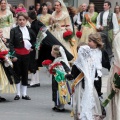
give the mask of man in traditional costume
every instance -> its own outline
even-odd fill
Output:
[[[102,35],[103,33],[106,37],[107,35],[108,41],[105,41],[105,48],[109,56],[110,59],[112,55],[112,44],[114,35],[117,34],[118,30],[119,32],[119,27],[116,15],[114,15],[116,14],[110,11],[111,5],[112,4],[108,1],[105,1],[104,4],[104,11],[100,13],[99,14],[97,18],[97,24],[96,26],[98,30],[102,32]]]
[[[73,58],[72,54],[71,54],[67,51],[65,47],[62,46],[62,44],[47,30],[46,33],[47,36],[41,41],[40,45],[40,49],[38,53],[37,66],[39,67],[43,66],[41,64],[44,60],[48,59],[53,60],[55,59],[51,56],[51,50],[53,45],[59,45],[63,47],[64,49],[67,56],[68,61],[69,60],[72,60]],[[46,28],[46,27],[41,21],[37,20],[36,12],[33,10],[28,12],[29,18],[29,20],[31,24],[31,28],[34,32],[36,35],[37,38],[40,31],[40,29],[45,28]],[[34,87],[39,85],[40,84],[39,77],[39,71],[36,71],[38,72],[30,77],[32,77],[31,80],[30,86],[34,86]],[[34,51],[35,53],[36,55],[36,51]]]
[[[79,25],[78,28],[80,31],[82,24],[82,22],[84,18],[84,16],[87,10],[87,5],[88,4],[84,3],[82,5],[82,12],[78,13],[78,15],[76,23]]]

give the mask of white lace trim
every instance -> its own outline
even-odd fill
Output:
[[[56,15],[56,11],[54,11],[52,15],[56,21],[63,20],[68,17],[70,16],[65,12],[62,11],[62,13],[60,17],[55,17]]]

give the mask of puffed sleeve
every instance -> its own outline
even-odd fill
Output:
[[[113,15],[113,19],[112,17],[113,26],[113,30],[114,34],[117,34],[119,30],[119,26],[116,14],[114,12]]]
[[[14,22],[14,19],[12,13],[8,16],[8,21],[10,25]]]
[[[101,25],[100,24],[100,12],[98,16],[97,15],[97,19],[96,28],[99,29],[100,29]]]

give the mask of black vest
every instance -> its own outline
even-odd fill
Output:
[[[80,12],[80,19],[82,23],[83,20],[83,12]],[[81,25],[79,25],[78,28],[78,30],[81,30]]]
[[[82,23],[83,20],[83,12],[80,12],[80,19]]]
[[[114,29],[113,28],[113,24],[112,20],[113,14],[110,10],[108,16],[107,20],[107,24],[108,30]],[[103,16],[104,12],[105,11],[101,12],[100,17],[100,25],[103,25]]]

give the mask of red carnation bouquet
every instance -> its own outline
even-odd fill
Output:
[[[59,66],[63,66],[62,65],[60,62],[56,62],[58,63],[52,64],[51,65],[49,68],[49,70],[50,74],[55,75],[56,73],[55,69],[59,67]]]
[[[63,38],[67,41],[69,41],[72,46],[74,46],[73,42],[75,41],[72,40],[73,34],[73,32],[69,30],[67,30],[67,31],[63,33]]]
[[[1,51],[0,54],[0,59],[6,60],[4,59],[7,57],[5,57],[8,53],[8,51]]]
[[[76,35],[79,39],[80,37],[81,39],[82,33],[81,31],[77,31],[76,34]]]
[[[42,62],[42,66],[48,68],[51,63],[52,65],[52,61],[50,60],[45,60]]]

